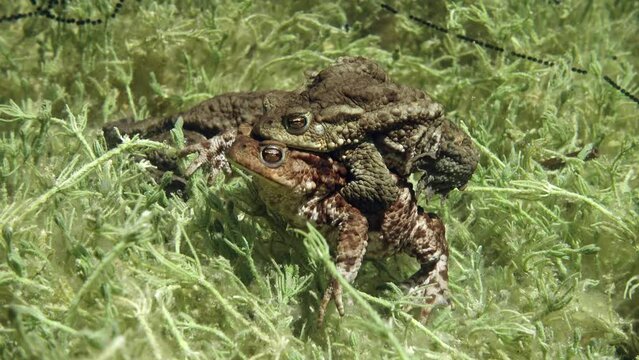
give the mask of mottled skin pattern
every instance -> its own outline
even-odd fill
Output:
[[[201,156],[191,164],[184,175],[189,176],[202,164],[206,163],[210,170],[209,178],[211,182],[220,171],[230,171],[225,155],[225,151],[230,145],[229,139],[234,138],[236,129],[241,125],[251,126],[263,115],[265,96],[269,94],[275,96],[283,91],[275,90],[271,91],[241,92],[222,94],[202,102],[188,110],[173,115],[162,117],[153,117],[137,122],[129,118],[122,119],[108,124],[103,127],[103,131],[108,147],[115,147],[119,142],[122,135],[139,135],[144,138],[160,141],[168,141],[171,137],[170,131],[175,127],[177,121],[181,118],[183,122],[183,132],[188,149],[182,153],[200,152]],[[159,170],[157,175],[158,181],[162,176],[162,172],[169,171],[180,174],[177,160],[165,152],[158,151],[145,155]],[[172,186],[178,190],[184,187],[185,180],[180,177],[174,176]]]
[[[415,171],[424,171],[419,185],[431,193],[447,194],[451,189],[464,187],[477,166],[479,155],[468,135],[444,116],[442,107],[422,91],[394,83],[377,63],[361,57],[347,57],[339,60],[311,78],[307,86],[298,91],[269,91],[223,94],[201,103],[189,110],[169,117],[152,118],[136,123],[126,119],[105,126],[104,131],[108,143],[113,147],[119,140],[115,128],[122,134],[139,134],[144,137],[160,140],[167,138],[177,119],[182,117],[188,145],[213,137],[213,143],[200,147],[205,152],[196,163],[201,164],[215,157],[217,166],[225,169],[224,147],[218,145],[226,140],[215,138],[235,129],[241,124],[252,124],[255,137],[278,140],[294,148],[319,152],[329,152],[349,169],[348,183],[342,190],[342,195],[352,204],[364,211],[373,212],[384,209],[395,201],[399,193],[390,171],[404,177]],[[293,131],[286,125],[290,119],[301,115],[308,116],[308,125],[300,131]]]
[[[164,140],[180,117],[183,121],[183,129],[190,143],[195,143],[220,134],[226,131],[237,129],[240,124],[253,124],[263,115],[265,95],[275,95],[287,92],[275,90],[271,91],[242,92],[222,94],[200,103],[186,111],[165,117],[153,117],[137,122],[127,118],[105,125],[103,129],[105,138],[110,146],[116,145],[119,141],[116,128],[121,135],[133,135],[138,134],[146,138]]]
[[[419,183],[420,187],[425,187],[428,193],[439,193],[444,194],[455,188],[463,188],[472,176],[478,161],[478,154],[471,140],[463,130],[444,118],[437,118],[427,125],[406,125],[375,138],[375,143],[377,147],[384,155],[385,164],[401,177],[406,177],[416,170],[420,170],[424,173]]]
[[[337,244],[335,252],[335,261],[338,271],[350,282],[354,281],[367,249],[370,233],[374,256],[384,256],[403,251],[416,258],[421,264],[420,270],[409,279],[410,292],[423,295],[428,305],[448,304],[448,291],[447,274],[448,250],[443,223],[437,218],[424,213],[417,207],[412,192],[405,186],[400,187],[398,198],[385,211],[375,215],[365,215],[346,201],[338,190],[347,184],[345,168],[331,159],[309,153],[288,149],[282,144],[271,141],[259,142],[245,135],[239,135],[226,154],[231,161],[253,173],[260,197],[271,210],[283,216],[297,226],[302,226],[309,220],[315,223],[325,234],[337,229]],[[319,318],[321,323],[330,300],[334,299],[340,316],[344,314],[341,286],[334,278],[325,292],[320,305]],[[278,162],[269,162],[264,152],[266,148],[278,150],[284,157]],[[431,309],[425,309],[421,314],[426,317]]]
[[[253,132],[261,137],[280,141],[293,148],[322,152],[331,152],[350,169],[350,181],[342,191],[347,200],[361,209],[383,209],[396,200],[398,193],[388,169],[404,177],[414,171],[421,170],[425,172],[421,185],[431,192],[445,194],[454,188],[462,187],[469,180],[477,165],[479,155],[468,135],[443,116],[443,107],[422,91],[392,82],[377,63],[362,57],[346,57],[339,60],[316,75],[305,89],[297,93],[270,94],[266,96],[265,113],[254,127]],[[302,129],[291,125],[291,119],[298,119],[301,115],[308,122]]]

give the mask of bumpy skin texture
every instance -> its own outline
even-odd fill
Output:
[[[387,247],[386,254],[402,250],[418,260],[421,265],[419,270],[409,279],[408,284],[411,293],[419,294],[425,298],[428,305],[448,305],[448,260],[449,252],[445,234],[445,227],[442,221],[434,215],[425,213],[418,207],[409,189],[404,187],[401,191],[398,200],[385,211],[381,227],[381,243]],[[431,309],[426,307],[422,311],[422,316],[427,317]]]
[[[183,122],[183,132],[187,146],[185,153],[196,151],[200,153],[199,158],[191,164],[184,175],[189,176],[202,164],[207,163],[210,169],[209,178],[211,182],[220,171],[230,172],[224,151],[230,146],[229,138],[233,138],[238,127],[242,125],[252,126],[264,113],[264,100],[267,95],[275,96],[285,92],[277,90],[271,91],[241,92],[222,94],[202,102],[188,110],[172,115],[164,117],[152,117],[135,123],[133,119],[127,118],[107,124],[102,128],[108,147],[115,147],[120,141],[120,136],[126,135],[130,136],[139,135],[144,138],[159,141],[169,141],[171,137],[170,131],[175,127],[177,121],[181,118]],[[154,174],[158,182],[162,178],[163,172],[170,171],[176,174],[180,173],[177,159],[163,151],[156,151],[145,155],[151,163],[158,167]],[[165,189],[170,192],[184,190],[186,181],[180,176],[173,175],[172,180]]]
[[[106,140],[112,146],[120,141],[113,127],[119,128],[121,134],[139,134],[144,137],[159,140],[167,138],[177,119],[182,116],[187,143],[191,144],[236,128],[240,124],[255,124],[253,131],[255,137],[278,140],[294,148],[321,152],[331,152],[333,157],[343,162],[350,171],[349,182],[342,192],[346,199],[360,209],[374,212],[386,208],[396,200],[399,192],[388,169],[404,178],[416,170],[425,172],[419,184],[430,193],[446,194],[451,190],[465,185],[476,168],[479,155],[468,135],[444,116],[442,107],[422,91],[394,83],[377,63],[361,57],[349,57],[341,59],[312,77],[307,86],[298,91],[269,91],[221,94],[182,113],[165,118],[151,118],[135,124],[126,119],[104,126]],[[309,114],[310,124],[304,132],[288,133],[284,120],[297,114]],[[209,146],[207,157],[223,156],[222,146],[215,156]],[[153,163],[171,163],[161,158]]]
[[[283,91],[274,90],[272,91],[242,92],[222,94],[205,101],[184,112],[165,117],[153,117],[137,122],[127,118],[107,124],[103,128],[105,138],[110,146],[116,146],[119,142],[119,138],[115,129],[116,127],[121,135],[133,135],[137,134],[150,139],[163,140],[169,135],[169,131],[173,129],[180,116],[183,120],[183,129],[190,143],[195,143],[237,128],[241,124],[253,124],[264,114],[264,100],[267,95],[276,96],[281,93],[288,93]]]
[[[368,213],[374,213],[387,208],[390,204],[394,203],[399,195],[399,190],[396,185],[393,177],[384,162],[384,160],[374,144],[366,142],[355,147],[344,150],[340,158],[344,165],[350,170],[348,176],[348,182],[341,192],[342,196],[350,203],[363,210]]]
[[[397,200],[380,214],[364,216],[361,212],[346,201],[338,190],[347,183],[345,168],[332,160],[312,154],[289,149],[275,141],[259,142],[247,136],[239,135],[228,151],[228,156],[231,161],[253,173],[260,196],[269,208],[300,227],[309,220],[320,226],[325,233],[335,229],[338,235],[335,260],[338,271],[350,282],[354,280],[363,260],[369,241],[369,233],[374,234],[371,246],[375,248],[373,256],[384,256],[403,251],[416,258],[421,264],[420,270],[409,279],[410,292],[423,296],[428,305],[448,304],[448,285],[447,280],[448,248],[445,236],[445,228],[441,220],[424,213],[417,207],[414,196],[407,186],[401,186]],[[321,301],[319,313],[320,323],[331,299],[335,300],[340,315],[344,314],[339,282],[332,280]],[[267,163],[260,154],[268,146],[280,149],[285,156],[280,164]],[[426,308],[422,312],[423,317],[427,316],[430,309]]]
[[[463,188],[470,179],[477,165],[479,155],[472,142],[465,132],[453,123],[444,118],[440,118],[427,125],[406,125],[397,129],[376,137],[375,142],[378,148],[384,155],[384,161],[396,174],[402,177],[406,177],[416,170],[422,170],[424,174],[419,183],[420,186],[425,187],[428,193],[438,193],[445,194],[454,188]]]
[[[443,116],[443,107],[421,91],[392,82],[377,63],[362,57],[348,57],[341,59],[316,75],[305,89],[297,93],[267,95],[265,113],[254,127],[253,132],[261,137],[280,141],[294,148],[323,152],[335,152],[337,156],[351,170],[351,178],[342,193],[348,200],[360,208],[383,209],[396,200],[398,194],[387,167],[404,177],[414,170],[426,171],[421,184],[431,192],[445,194],[454,188],[462,187],[469,180],[477,165],[479,155],[468,136]],[[286,120],[304,113],[310,123],[305,130],[291,129]],[[436,138],[420,136],[429,133],[438,133]],[[386,137],[393,140],[379,142],[372,140]],[[363,158],[371,158],[371,163],[361,162]],[[372,142],[373,146],[362,147],[366,143]],[[384,159],[385,165],[378,161]]]
[[[323,152],[333,151],[348,145],[361,143],[368,134],[386,132],[398,126],[409,123],[419,123],[439,117],[443,114],[443,108],[422,91],[392,82],[377,63],[362,57],[345,57],[323,70],[313,77],[307,87],[296,93],[269,94],[266,98],[265,114],[255,126],[254,131],[257,135],[280,141],[293,148]],[[283,121],[289,115],[311,112],[312,117],[311,122],[306,131],[300,134],[289,133]]]

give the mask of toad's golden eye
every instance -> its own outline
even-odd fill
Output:
[[[310,111],[305,113],[301,113],[291,114],[286,116],[283,121],[285,127],[288,132],[295,135],[299,135],[304,133],[308,128],[311,121],[311,115]]]
[[[261,162],[268,167],[274,168],[278,167],[282,164],[285,159],[286,152],[284,148],[274,145],[265,145],[260,148],[259,154]]]

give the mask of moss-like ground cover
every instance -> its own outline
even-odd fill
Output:
[[[634,358],[639,350],[636,334],[639,315],[639,190],[639,105],[601,79],[605,74],[630,93],[639,94],[639,3],[632,1],[486,1],[390,2],[400,12],[396,16],[373,1],[141,1],[124,1],[121,12],[104,24],[79,26],[36,17],[0,22],[0,271],[0,353],[3,358],[93,359],[242,358],[490,358],[495,359]],[[190,181],[187,200],[165,193],[137,155],[165,145],[137,139],[107,151],[99,128],[110,120],[175,112],[227,91],[300,87],[306,70],[319,69],[341,55],[363,55],[379,61],[396,80],[425,90],[443,103],[452,119],[466,127],[482,151],[481,164],[467,189],[443,200],[422,198],[421,203],[444,218],[452,251],[450,278],[455,308],[438,310],[424,326],[402,310],[410,300],[385,282],[405,279],[417,265],[406,257],[366,263],[353,287],[347,290],[347,315],[341,320],[332,306],[324,329],[315,325],[317,302],[332,268],[321,237],[310,228],[297,234],[276,218],[251,216],[251,188],[241,179],[208,187],[200,174]],[[104,18],[118,2],[80,0],[52,6],[57,15],[78,18]],[[549,67],[462,41],[453,34],[465,34],[499,46],[555,62]],[[36,8],[27,0],[1,3],[0,17]],[[447,36],[409,19],[410,13],[451,30]],[[565,166],[551,171],[540,165],[549,158],[565,159]],[[584,161],[590,147],[598,148],[598,158]],[[571,67],[584,68],[588,75],[570,71]],[[582,150],[575,158],[561,155]]]

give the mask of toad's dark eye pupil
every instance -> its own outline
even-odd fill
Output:
[[[273,147],[267,147],[262,150],[262,157],[266,162],[271,163],[276,163],[283,159],[283,154],[281,150]]]
[[[298,117],[291,118],[288,122],[288,123],[289,128],[297,129],[301,129],[305,127],[307,122],[306,117],[302,116],[298,116]]]
[[[305,113],[290,114],[285,117],[283,122],[286,129],[289,133],[296,135],[300,135],[304,133],[308,128],[311,121],[311,115],[309,111]]]

